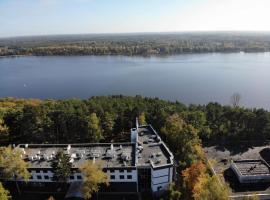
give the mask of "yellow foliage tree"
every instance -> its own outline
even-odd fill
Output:
[[[138,121],[139,119],[139,124],[142,125],[146,125],[146,119],[145,114],[143,111],[139,116]]]
[[[93,193],[98,192],[101,183],[102,184],[109,185],[108,181],[107,174],[102,171],[101,163],[93,163],[93,161],[85,161],[85,163],[81,166],[80,170],[83,175],[83,186],[82,191],[85,198],[87,199],[91,198]]]
[[[2,184],[1,182],[0,184],[0,200],[9,200],[10,199],[9,192],[10,191],[5,190],[5,189]]]
[[[227,200],[229,195],[229,190],[227,185],[222,185],[218,182],[218,178],[216,176],[212,176],[212,177],[207,173],[207,169],[205,165],[200,161],[199,161],[195,163],[194,163],[188,168],[182,172],[184,186],[186,189],[186,195],[187,199],[202,200]]]
[[[20,149],[16,148],[14,149],[10,146],[6,147],[0,147],[0,163],[1,173],[4,178],[8,178],[9,179],[13,178],[20,179],[28,180],[30,176],[30,174],[27,169],[28,167],[28,163],[25,162],[21,157],[23,153]]]

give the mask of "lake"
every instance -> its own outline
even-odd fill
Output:
[[[140,95],[171,100],[177,100],[187,104],[193,103],[198,104],[203,104],[213,101],[225,104],[230,104],[230,98],[233,93],[237,92],[241,94],[241,105],[249,107],[263,107],[270,110],[270,53],[236,53],[224,54],[214,53],[212,54],[191,54],[163,57],[151,57],[147,58],[141,57],[113,56],[73,56],[65,57],[61,56],[43,57],[8,57],[0,59],[0,97],[15,97],[38,98],[44,99],[51,98],[61,99],[66,98],[87,98],[92,96],[120,94],[127,95]]]

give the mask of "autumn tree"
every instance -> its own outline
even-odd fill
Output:
[[[8,132],[9,134],[8,128],[4,122],[4,120],[0,118],[0,141],[3,145],[3,143],[8,141],[8,136],[9,136]]]
[[[96,113],[92,113],[88,118],[88,130],[89,134],[88,139],[89,137],[90,142],[96,142],[100,141],[103,137],[102,135],[102,131],[101,127],[100,120],[97,116]]]
[[[105,139],[107,139],[107,140],[111,138],[112,138],[113,129],[115,124],[114,120],[114,116],[108,112],[105,112],[103,117],[102,120],[102,124],[101,122],[102,126],[103,132]]]
[[[19,148],[14,148],[14,149],[10,146],[6,147],[0,147],[0,161],[1,175],[5,178],[11,179],[14,178],[19,179],[28,180],[30,176],[30,174],[27,169],[29,165],[24,161],[21,157],[23,153]]]
[[[139,125],[146,125],[146,117],[144,112],[143,112],[139,115],[138,122],[139,120]]]
[[[168,197],[164,199],[173,200],[180,200],[180,199],[182,195],[180,191],[180,188],[178,187],[177,186],[175,183],[171,183],[169,186],[167,196]]]
[[[10,199],[9,192],[7,189],[6,191],[2,184],[0,181],[0,199],[3,200],[9,200]]]
[[[95,163],[92,161],[88,160],[87,162],[86,160],[80,168],[80,170],[83,175],[83,186],[82,191],[86,199],[90,199],[91,198],[93,193],[98,192],[100,185],[103,184],[107,185],[109,184],[108,181],[107,174],[102,171],[102,168],[101,163]]]
[[[198,136],[198,132],[193,126],[188,124],[181,118],[177,114],[173,114],[175,115],[170,116],[166,119],[165,123],[161,130],[162,135],[164,136],[166,141],[170,147],[174,152],[176,156],[179,160],[180,168],[184,169],[185,168],[189,166],[195,161],[199,158],[198,150],[201,149],[200,146],[200,141]]]
[[[70,157],[69,155],[64,153],[63,151],[58,151],[60,152],[57,152],[56,156],[52,163],[52,166],[54,174],[56,180],[66,182],[69,178],[71,174],[72,163],[70,161]]]
[[[2,178],[7,179],[15,179],[17,190],[20,194],[20,189],[17,180],[22,179],[25,181],[28,181],[30,174],[27,169],[29,165],[24,161],[21,157],[23,153],[21,149],[17,148],[14,148],[14,149],[10,146],[6,147],[0,147],[0,169]]]
[[[218,177],[216,176],[211,176],[207,173],[207,169],[205,165],[200,161],[193,163],[190,167],[186,169],[182,172],[183,180],[185,191],[185,195],[186,199],[203,200],[227,200],[229,195],[229,190],[227,185],[223,185],[218,181]]]
[[[206,171],[206,167],[201,161],[193,163],[188,169],[183,170],[182,174],[183,178],[183,182],[186,193],[186,196],[191,199],[194,193],[195,195],[196,191],[195,191],[200,178],[205,176]]]

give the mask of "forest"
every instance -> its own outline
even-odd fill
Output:
[[[179,102],[172,102],[163,100],[156,98],[150,98],[139,96],[120,96],[98,96],[83,100],[78,99],[58,100],[19,99],[15,98],[4,98],[0,99],[0,143],[2,146],[10,144],[31,143],[75,143],[123,141],[129,140],[130,129],[135,126],[135,120],[138,116],[141,124],[150,123],[157,130],[174,154],[178,163],[179,180],[175,184],[170,187],[168,199],[219,199],[218,196],[223,195],[225,200],[229,189],[226,187],[223,188],[218,186],[216,178],[210,174],[207,165],[203,151],[203,146],[212,143],[216,144],[221,143],[231,143],[245,140],[249,142],[270,140],[270,112],[263,109],[248,109],[238,105],[228,106],[224,106],[217,103],[210,103],[206,105],[185,105]],[[208,195],[211,194],[211,198]]]
[[[100,34],[78,35],[35,36],[29,37],[0,38],[0,56],[14,56],[18,55],[23,56],[47,56],[60,55],[64,56],[75,55],[116,55],[139,56],[145,56],[158,55],[162,56],[178,54],[193,53],[230,52],[268,52],[270,49],[270,33],[266,32],[257,33],[255,32],[198,32],[196,33],[189,32],[185,33],[163,33],[133,34]]]

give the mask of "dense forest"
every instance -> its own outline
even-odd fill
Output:
[[[149,123],[157,130],[173,152],[178,163],[179,180],[175,184],[171,185],[168,195],[165,199],[227,199],[229,189],[226,187],[220,187],[215,176],[212,176],[209,172],[203,151],[203,144],[214,143],[236,142],[244,140],[250,142],[256,140],[264,141],[270,139],[270,112],[263,109],[247,109],[237,105],[231,106],[223,106],[217,103],[210,103],[206,105],[193,105],[187,106],[179,102],[171,102],[162,100],[155,98],[147,98],[139,96],[132,97],[124,96],[101,96],[83,100],[76,99],[62,100],[47,100],[27,99],[5,98],[0,99],[0,144],[4,145],[24,143],[64,143],[125,141],[129,140],[130,129],[135,126],[135,118],[139,117],[140,124]]]
[[[30,55],[39,56],[62,55],[66,56],[71,55],[125,55],[132,56],[167,55],[189,53],[225,52],[263,52],[270,51],[270,33],[242,32],[208,32],[194,33],[177,33],[129,34],[102,34],[80,35],[39,36],[27,37],[5,38],[0,39],[0,56]]]

